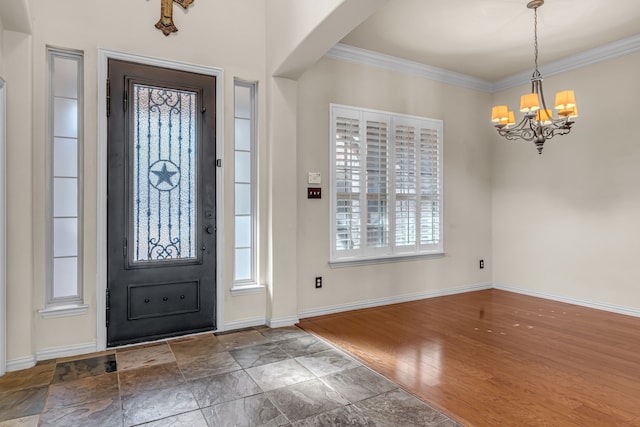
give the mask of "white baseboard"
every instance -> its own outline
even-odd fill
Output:
[[[224,323],[224,328],[221,332],[265,325],[274,328],[296,325],[300,319],[361,309],[450,295],[488,289],[496,289],[561,302],[640,318],[640,310],[635,308],[603,303],[525,289],[510,285],[494,283],[483,283],[463,287],[369,300],[352,303],[335,305],[302,311],[297,316],[277,319],[267,319],[263,317],[259,317],[228,322]],[[33,367],[37,361],[88,354],[97,351],[97,344],[89,343],[40,350],[33,356],[24,357],[7,361],[6,370],[8,372],[26,369]]]
[[[640,317],[640,310],[634,308],[585,300],[568,297],[536,291],[529,290],[508,285],[494,283],[492,288],[496,289],[546,299],[585,307],[597,309],[610,312],[637,317]]]
[[[298,323],[299,321],[299,317],[298,317],[292,316],[294,317],[289,317],[277,319],[267,319],[266,325],[270,327],[271,328],[278,328],[283,327],[292,326]]]
[[[263,317],[257,317],[255,318],[246,319],[235,321],[225,322],[223,328],[224,329],[218,329],[217,332],[223,332],[253,327],[266,325],[266,319]]]
[[[37,361],[47,360],[65,357],[68,357],[92,353],[97,351],[97,347],[95,342],[91,343],[82,344],[60,347],[45,349],[38,351],[34,355],[8,361],[7,364],[7,371],[14,371],[31,368],[35,365]]]
[[[30,368],[36,365],[36,358],[33,356],[28,356],[26,357],[20,358],[7,361],[6,370],[8,372],[21,370]]]
[[[95,342],[92,343],[80,344],[61,347],[50,348],[37,351],[35,357],[37,361],[54,359],[59,358],[76,356],[95,352],[98,350]]]
[[[226,322],[224,326],[224,330],[218,330],[218,332],[223,332],[252,327],[261,326],[265,325],[271,328],[276,328],[281,327],[292,326],[299,322],[299,319],[296,317],[292,317],[277,319],[267,319],[264,317],[259,318],[247,319],[237,321]]]
[[[406,302],[449,295],[457,294],[474,291],[490,289],[494,286],[491,282],[442,290],[430,291],[413,294],[398,296],[381,298],[351,303],[336,305],[301,311],[298,315],[299,319],[325,315],[360,309],[369,308]]]

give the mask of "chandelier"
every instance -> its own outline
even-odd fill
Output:
[[[521,96],[520,111],[525,114],[520,122],[516,124],[514,112],[508,109],[507,105],[500,105],[492,107],[492,120],[499,134],[509,140],[522,140],[535,143],[540,155],[545,141],[557,135],[564,135],[569,133],[574,122],[572,119],[578,116],[578,111],[573,90],[566,90],[556,93],[555,108],[557,112],[557,117],[553,117],[552,109],[548,109],[543,92],[542,77],[538,69],[537,11],[538,7],[544,5],[544,0],[532,0],[526,6],[534,11],[534,48],[535,68],[531,80],[531,92]]]

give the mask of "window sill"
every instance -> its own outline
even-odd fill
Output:
[[[85,304],[67,304],[69,305],[49,306],[39,310],[40,315],[45,319],[52,318],[82,315],[86,314],[88,311],[89,305]]]
[[[232,296],[237,296],[261,293],[266,286],[259,284],[251,284],[249,285],[236,285],[232,287],[230,291]]]
[[[436,253],[413,254],[389,256],[361,258],[355,258],[341,259],[329,261],[329,266],[332,268],[337,268],[377,264],[402,262],[436,258],[441,258],[446,256],[446,252],[440,252]]]

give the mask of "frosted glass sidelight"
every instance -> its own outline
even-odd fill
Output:
[[[53,191],[54,195],[53,206],[53,217],[74,217],[78,216],[77,202],[78,194],[78,180],[75,178],[54,178],[54,182]]]
[[[234,282],[255,283],[256,267],[255,263],[256,255],[256,241],[255,230],[253,225],[256,220],[256,157],[256,142],[255,138],[256,130],[256,83],[234,81],[234,100],[235,104],[234,115],[234,225]]]
[[[131,199],[133,214],[133,261],[154,261],[172,259],[192,259],[196,257],[197,229],[196,218],[197,210],[196,127],[197,93],[136,84],[134,88],[133,161],[132,169],[133,192]]]
[[[251,254],[252,251],[251,248],[241,248],[235,250],[235,258],[234,277],[236,281],[248,280],[252,278],[251,265],[252,265]]]
[[[54,98],[54,137],[65,137],[76,138],[78,135],[78,119],[77,100],[61,98]]]
[[[251,98],[252,86],[247,86],[235,85],[235,117],[240,118],[251,119],[251,107],[252,105]]]
[[[235,181],[243,183],[251,183],[251,153],[249,152],[236,151],[235,156]]]
[[[235,215],[251,215],[251,184],[241,184],[235,183]]]
[[[53,95],[57,97],[74,98],[78,98],[78,62],[76,58],[71,59],[62,57],[53,57]]]
[[[82,303],[82,246],[83,242],[82,229],[82,161],[80,157],[83,143],[82,120],[83,114],[82,107],[83,93],[82,70],[83,58],[81,53],[47,48],[47,58],[49,74],[48,100],[50,125],[47,135],[47,147],[50,152],[50,162],[47,168],[47,187],[49,191],[47,214],[47,305]]]
[[[238,150],[249,151],[251,148],[251,121],[247,119],[237,118],[235,120],[235,149]]]
[[[53,218],[54,248],[53,257],[59,257],[78,256],[78,234],[77,232],[78,222],[77,218]]]
[[[53,258],[53,298],[61,298],[73,296],[76,296],[78,292],[78,262],[76,257],[71,257],[67,258]]]
[[[250,247],[252,242],[252,225],[251,216],[235,216],[235,243],[236,247]]]
[[[53,174],[57,177],[78,177],[78,144],[76,139],[64,138],[54,138],[54,167]]]

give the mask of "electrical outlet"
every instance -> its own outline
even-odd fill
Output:
[[[316,277],[315,280],[315,288],[317,289],[322,288],[322,277]]]
[[[480,269],[484,269],[484,260],[482,259],[480,259],[479,263],[479,267]]]

